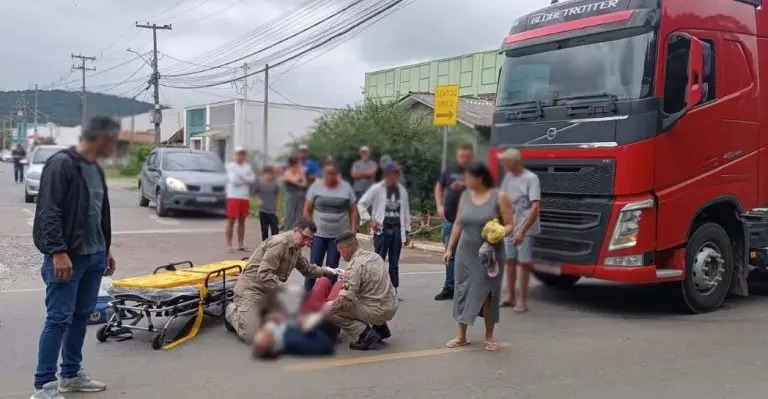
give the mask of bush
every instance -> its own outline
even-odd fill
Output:
[[[130,159],[128,163],[120,170],[120,174],[124,176],[135,176],[139,174],[146,160],[150,153],[155,147],[151,145],[140,145],[142,146],[137,146],[131,149]]]
[[[438,129],[432,125],[430,115],[414,113],[394,102],[369,101],[353,107],[348,107],[332,114],[321,117],[307,141],[311,157],[319,161],[324,155],[331,154],[335,157],[344,176],[348,179],[353,162],[359,158],[359,148],[364,145],[370,146],[375,160],[384,154],[388,155],[402,167],[414,212],[428,213],[434,210],[433,188],[440,171],[442,148],[442,137]]]

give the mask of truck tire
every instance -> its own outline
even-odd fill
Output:
[[[686,261],[684,278],[681,284],[682,290],[682,298],[687,310],[693,313],[703,313],[717,310],[723,303],[728,293],[733,275],[734,265],[734,259],[732,243],[727,233],[720,225],[713,223],[705,223],[697,228],[689,239],[686,248]]]
[[[562,275],[556,275],[537,272],[531,272],[535,278],[543,284],[548,287],[560,289],[566,289],[571,287],[579,281],[581,277],[580,276]]]

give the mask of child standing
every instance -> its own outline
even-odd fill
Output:
[[[270,166],[265,166],[262,172],[262,175],[255,194],[257,196],[259,205],[259,218],[262,236],[262,240],[266,240],[270,235],[274,235],[278,233],[278,223],[279,213],[278,208],[279,186],[276,181],[274,168]]]

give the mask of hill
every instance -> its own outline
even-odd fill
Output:
[[[81,121],[80,108],[80,93],[61,90],[52,90],[48,91],[40,90],[38,94],[38,101],[39,123],[45,123],[46,119],[61,126],[79,126]],[[122,117],[147,112],[153,108],[153,104],[107,94],[87,92],[87,116],[104,115],[102,116]],[[16,112],[18,100],[22,98],[26,101],[26,105],[31,121],[34,109],[34,91],[0,91],[0,118],[6,117],[11,112]]]

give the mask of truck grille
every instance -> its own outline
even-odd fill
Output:
[[[534,238],[534,255],[541,258],[578,264],[596,264],[605,235],[613,201],[611,197],[566,196],[550,194],[545,192],[542,196],[540,220],[542,229],[542,233]]]
[[[542,193],[569,195],[592,195],[596,196],[613,195],[615,175],[615,161],[611,159],[582,159],[578,160],[529,160],[525,162],[527,168],[538,175],[540,180]]]

